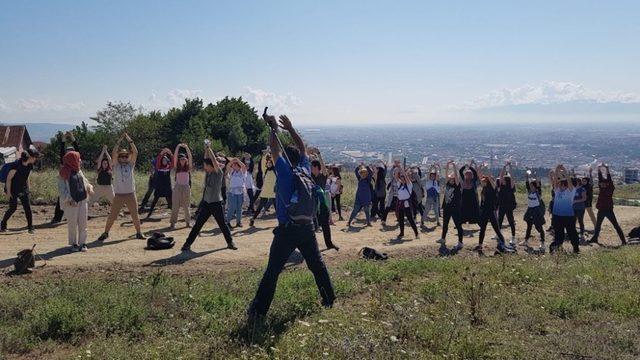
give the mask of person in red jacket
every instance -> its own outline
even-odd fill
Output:
[[[608,166],[603,163],[598,168],[598,180],[599,193],[596,205],[597,210],[598,210],[595,228],[593,236],[589,242],[592,243],[598,243],[598,239],[603,221],[606,217],[612,223],[623,245],[627,243],[623,232],[616,218],[613,208],[613,195],[615,188]],[[602,168],[604,168],[606,172],[606,179],[602,173]]]

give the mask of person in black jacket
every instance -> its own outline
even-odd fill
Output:
[[[60,144],[59,151],[60,164],[63,165],[63,157],[67,152],[72,151],[80,152],[78,143],[71,130],[63,135],[60,131],[57,136]],[[57,200],[53,219],[51,220],[51,224],[56,224],[61,222],[63,217],[64,213],[60,205],[60,200],[58,196]],[[68,141],[70,141],[72,145],[67,147],[66,143]]]

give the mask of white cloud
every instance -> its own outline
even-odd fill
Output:
[[[67,102],[57,103],[47,98],[24,98],[16,100],[15,104],[15,110],[21,112],[46,112],[51,111],[55,112],[74,111],[85,109],[85,105],[84,102]]]
[[[144,106],[145,108],[154,109],[168,109],[174,107],[181,107],[184,103],[186,99],[192,99],[198,97],[202,98],[202,90],[186,89],[179,89],[175,88],[168,91],[166,95],[162,96],[158,96],[156,91],[152,89],[152,92],[148,99],[148,102]]]
[[[463,104],[462,109],[471,110],[476,110],[525,105],[552,105],[574,103],[611,104],[640,104],[640,94],[615,91],[607,91],[591,89],[586,87],[582,84],[567,82],[545,81],[538,85],[525,85],[521,87],[513,88],[505,88],[493,91]]]
[[[260,89],[256,89],[251,87],[246,87],[246,100],[259,111],[263,107],[268,106],[273,113],[284,113],[291,112],[302,104],[301,99],[291,93],[284,94],[282,95]]]

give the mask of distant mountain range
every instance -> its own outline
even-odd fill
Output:
[[[45,123],[26,123],[27,128],[33,142],[34,141],[40,141],[48,143],[55,134],[59,131],[66,131],[74,129],[77,125],[67,124]],[[17,124],[5,124],[8,125],[19,125]]]

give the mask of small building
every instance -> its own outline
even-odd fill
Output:
[[[624,182],[627,184],[637,183],[640,182],[640,169],[636,168],[626,168],[624,171]]]
[[[16,160],[18,155],[23,151],[29,148],[33,143],[27,129],[26,125],[0,125],[0,152],[5,163]]]

